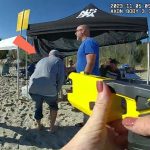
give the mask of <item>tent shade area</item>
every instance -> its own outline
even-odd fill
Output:
[[[102,46],[112,45],[126,43],[140,40],[148,37],[147,32],[148,31],[147,18],[141,17],[125,17],[113,15],[105,12],[99,9],[90,3],[89,5],[82,10],[72,15],[62,19],[54,21],[46,22],[42,23],[30,24],[27,30],[27,35],[29,39],[33,42],[36,48],[37,52],[43,55],[48,53],[51,49],[55,48],[59,50],[61,52],[65,54],[70,55],[76,52],[80,42],[76,41],[75,30],[77,26],[82,24],[86,24],[90,27],[91,33],[91,37],[94,37],[98,43]]]

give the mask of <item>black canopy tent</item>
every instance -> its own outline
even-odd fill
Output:
[[[91,36],[93,37],[99,42],[100,46],[103,46],[112,45],[130,42],[137,41],[145,38],[148,37],[147,32],[148,31],[147,18],[141,17],[125,17],[113,15],[100,10],[98,8],[91,4],[90,4],[82,10],[68,17],[55,21],[46,22],[44,23],[30,24],[28,29],[27,32],[28,39],[35,43],[34,44],[36,48],[38,53],[42,55],[47,54],[50,50],[51,49],[57,49],[63,53],[65,55],[70,55],[77,51],[77,49],[80,43],[76,40],[75,34],[75,30],[77,26],[81,24],[85,24],[89,25],[91,32]]]

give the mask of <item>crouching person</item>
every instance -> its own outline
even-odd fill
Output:
[[[58,92],[59,92],[64,81],[64,65],[60,55],[59,51],[55,50],[51,50],[48,57],[46,57],[40,60],[37,64],[35,68],[34,72],[31,76],[29,82],[29,93],[31,97],[35,103],[35,114],[34,116],[36,120],[37,126],[37,127],[40,131],[42,128],[41,120],[43,117],[42,110],[42,106],[44,101],[49,105],[50,111],[50,131],[53,132],[54,130],[55,121],[57,116],[58,106],[57,102],[58,96]]]

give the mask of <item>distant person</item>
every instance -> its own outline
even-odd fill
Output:
[[[74,64],[72,59],[70,57],[69,62],[69,63],[67,67],[74,67]]]
[[[101,75],[102,76],[114,79],[120,80],[121,79],[121,75],[120,71],[117,66],[119,62],[115,59],[109,59],[108,63],[106,65],[102,65],[100,69]]]
[[[76,71],[75,66],[72,59],[69,59],[69,63],[67,67],[66,68],[67,75],[68,75],[72,72],[75,72]]]
[[[113,60],[111,59],[113,58],[109,57],[107,62],[106,62],[108,66],[111,62]]]
[[[77,38],[77,40],[82,41],[82,42],[79,48],[78,49],[77,55],[76,70],[78,72],[84,72],[86,74],[91,74],[99,76],[100,75],[99,70],[99,45],[94,39],[90,37],[90,28],[85,24],[81,25],[79,25],[76,30],[75,34]],[[86,122],[86,121],[88,117],[85,114],[84,116],[84,122]],[[76,126],[83,126],[84,124],[84,123],[80,123]]]
[[[68,77],[71,72],[76,72],[75,65],[73,62],[73,61],[70,57],[69,62],[69,63],[65,70],[66,70],[66,84],[71,84],[71,81]]]
[[[106,76],[107,68],[106,70],[107,66],[111,65],[110,64],[111,59],[112,60],[111,56],[109,59],[108,57],[108,60],[103,63],[100,67],[100,71],[101,75],[100,73],[101,76]]]
[[[50,111],[50,131],[54,131],[54,126],[57,114],[58,106],[57,102],[58,96],[58,92],[59,92],[64,81],[64,65],[62,59],[60,59],[60,55],[59,51],[55,50],[51,50],[48,57],[46,57],[40,60],[37,64],[34,72],[31,76],[30,80],[29,81],[29,93],[31,97],[35,103],[35,113],[34,117],[35,117],[38,129],[41,130],[42,128],[41,120],[43,117],[42,111],[42,107],[43,101],[47,101],[45,102],[49,105]]]
[[[27,68],[28,74],[28,76],[31,76],[33,73],[35,69],[36,63],[38,62],[33,62],[29,64]]]

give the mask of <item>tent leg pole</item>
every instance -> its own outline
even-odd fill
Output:
[[[27,86],[26,91],[27,101],[29,99],[28,94],[28,63],[27,59],[28,61],[28,56],[26,52],[26,88]],[[28,38],[26,35],[26,40],[27,42]]]
[[[147,84],[149,84],[149,80],[150,72],[150,51],[149,40],[147,40]]]
[[[19,47],[17,50],[17,98],[19,101]]]
[[[28,67],[27,59],[28,57],[26,52],[26,85],[27,89],[26,94],[28,100],[28,74],[27,65]]]

